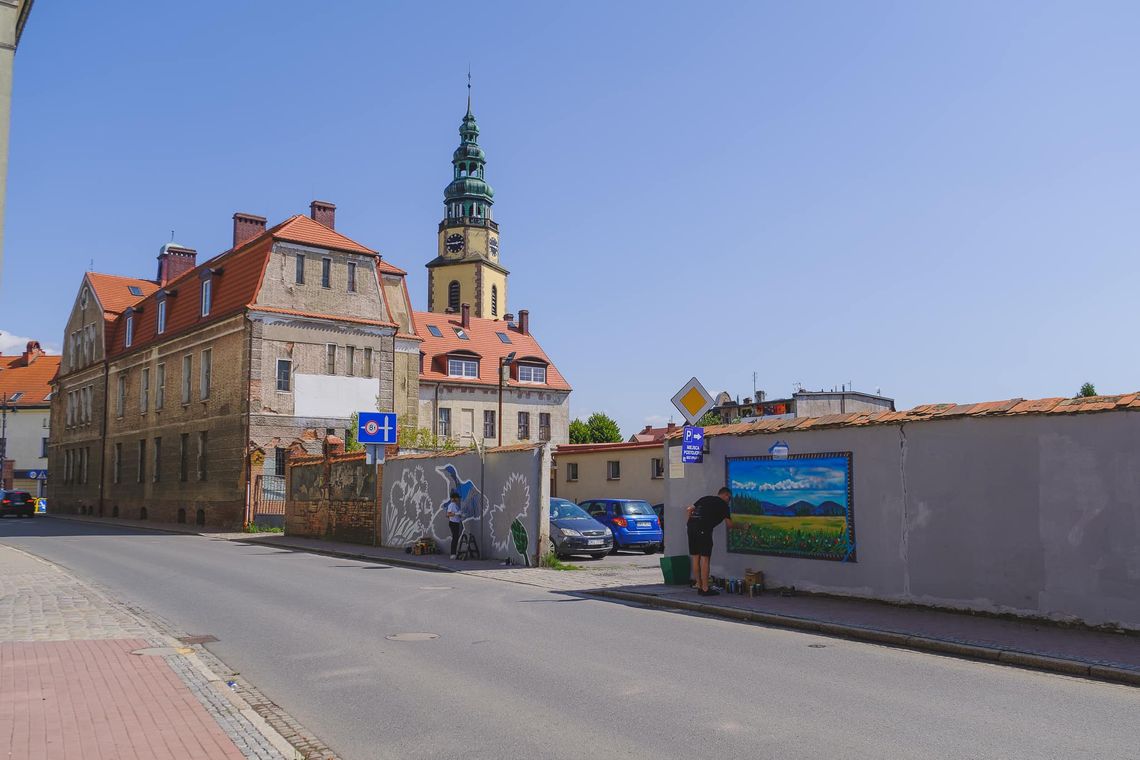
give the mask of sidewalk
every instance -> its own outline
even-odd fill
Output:
[[[117,760],[172,760],[191,757],[224,760],[291,760],[297,757],[330,757],[330,754],[298,752],[242,695],[250,695],[255,702],[260,695],[243,683],[223,680],[207,663],[217,663],[207,651],[174,638],[163,626],[67,573],[56,565],[0,544],[0,735],[7,746],[6,757],[36,760],[107,758]]]
[[[1101,631],[1019,619],[1012,619],[863,600],[803,594],[785,597],[771,591],[756,597],[724,593],[715,597],[702,597],[686,586],[668,586],[658,583],[594,590],[593,595],[657,607],[674,609],[920,650],[1016,665],[1140,686],[1140,635]]]

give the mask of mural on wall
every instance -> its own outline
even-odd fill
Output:
[[[794,455],[779,460],[769,456],[726,458],[727,482],[733,493],[730,507],[734,527],[728,531],[728,552],[734,553],[760,554],[854,562],[856,558],[852,477],[852,457],[850,452]]]
[[[533,565],[537,554],[539,495],[535,486],[541,474],[541,453],[536,450],[488,453],[484,466],[475,455],[390,460],[385,466],[385,484],[390,483],[384,506],[382,541],[385,546],[407,547],[421,537],[430,537],[443,547],[450,543],[445,503],[452,489],[459,493],[464,525],[464,536],[475,543],[484,558],[508,559],[514,564]],[[490,496],[483,493],[478,485],[481,478],[483,483]]]

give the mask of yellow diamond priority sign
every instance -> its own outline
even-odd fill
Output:
[[[690,425],[695,425],[705,413],[714,406],[715,401],[701,384],[695,376],[672,398],[672,403],[682,414]]]

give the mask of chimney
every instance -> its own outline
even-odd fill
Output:
[[[160,252],[158,256],[158,272],[157,279],[160,285],[163,286],[196,267],[196,250],[180,246],[173,243],[169,243],[160,247]]]
[[[468,329],[470,326],[470,305],[464,302],[461,306],[461,324],[463,328]]]
[[[529,335],[529,311],[524,309],[519,311],[518,316],[518,331],[524,335]]]
[[[25,351],[23,355],[23,361],[25,366],[32,364],[35,360],[44,354],[38,341],[31,340],[27,342]]]
[[[266,218],[238,212],[233,215],[233,249],[265,232],[266,226]]]
[[[647,424],[642,432],[642,434],[646,434],[650,432],[652,429],[652,425],[648,424]]]
[[[669,432],[673,431],[676,427],[677,426],[675,422],[671,421],[669,421],[666,427],[666,431]]]
[[[335,229],[335,217],[336,205],[329,202],[315,200],[310,203],[310,217],[315,221],[331,229]]]

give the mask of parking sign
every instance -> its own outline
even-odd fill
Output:
[[[704,431],[702,427],[687,425],[683,427],[682,450],[682,463],[687,464],[703,463]]]

